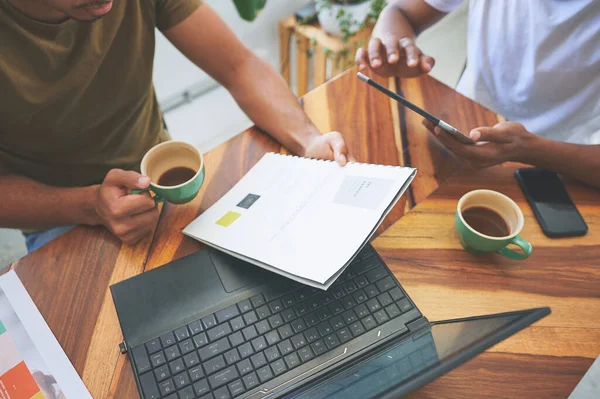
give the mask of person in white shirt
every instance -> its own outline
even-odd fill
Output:
[[[476,167],[485,167],[508,161],[522,162],[550,169],[600,188],[600,0],[471,0],[469,5],[467,66],[456,90],[511,120],[489,127],[477,127],[468,134],[477,142],[476,146],[462,144],[437,128],[426,124],[449,149]],[[434,59],[422,53],[414,43],[415,37],[458,6],[464,0],[396,0],[389,3],[380,16],[367,49],[357,50],[356,59],[360,71],[371,70],[379,75],[411,77],[427,73],[434,67]]]

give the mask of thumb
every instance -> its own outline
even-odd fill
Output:
[[[511,141],[504,132],[499,129],[491,127],[481,127],[474,129],[470,132],[469,136],[473,141],[478,142],[486,142],[507,143]]]
[[[132,189],[143,189],[147,188],[150,184],[150,178],[134,171],[126,171],[119,169],[111,169],[107,175],[104,181],[105,184],[110,185]]]
[[[348,150],[345,141],[340,133],[336,132],[333,132],[331,137],[331,145],[334,155],[334,160],[338,162],[340,165],[344,166],[347,162],[347,158]],[[338,133],[334,135],[333,133]]]

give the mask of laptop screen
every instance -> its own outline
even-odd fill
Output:
[[[474,347],[488,338],[498,334],[507,327],[518,324],[520,320],[532,313],[527,311],[490,316],[486,316],[431,324],[431,328],[390,346],[349,367],[324,381],[301,388],[285,397],[303,399],[332,399],[353,397],[360,398],[370,398],[392,392],[397,397],[431,380],[464,362],[475,354],[472,354],[456,364],[447,364],[469,350],[479,353],[496,342],[479,349]],[[417,378],[430,371],[434,371],[427,380],[415,384]],[[496,343],[536,320],[532,320],[515,331],[497,338]]]

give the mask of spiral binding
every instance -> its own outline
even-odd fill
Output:
[[[295,155],[278,153],[274,152],[268,152],[268,154],[272,154],[287,157],[310,161],[324,162],[331,163],[336,162],[333,160],[328,160],[313,158],[303,157]],[[398,168],[401,168],[416,169],[410,166],[392,165],[374,164],[358,162],[348,161],[348,164],[361,165],[372,167]]]

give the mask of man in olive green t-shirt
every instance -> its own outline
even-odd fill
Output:
[[[277,72],[247,49],[209,6],[198,0],[0,0],[0,185],[3,190],[0,212],[0,226],[28,230],[46,230],[49,238],[65,230],[56,226],[86,225],[103,225],[126,243],[136,243],[153,229],[158,217],[154,201],[147,195],[130,195],[131,190],[149,187],[150,179],[137,173],[143,153],[167,137],[152,83],[152,74],[156,26],[188,58],[227,88],[244,111],[257,125],[293,152],[303,156],[333,159],[345,165],[348,153],[343,138],[337,131],[321,135],[303,112],[297,101]]]

